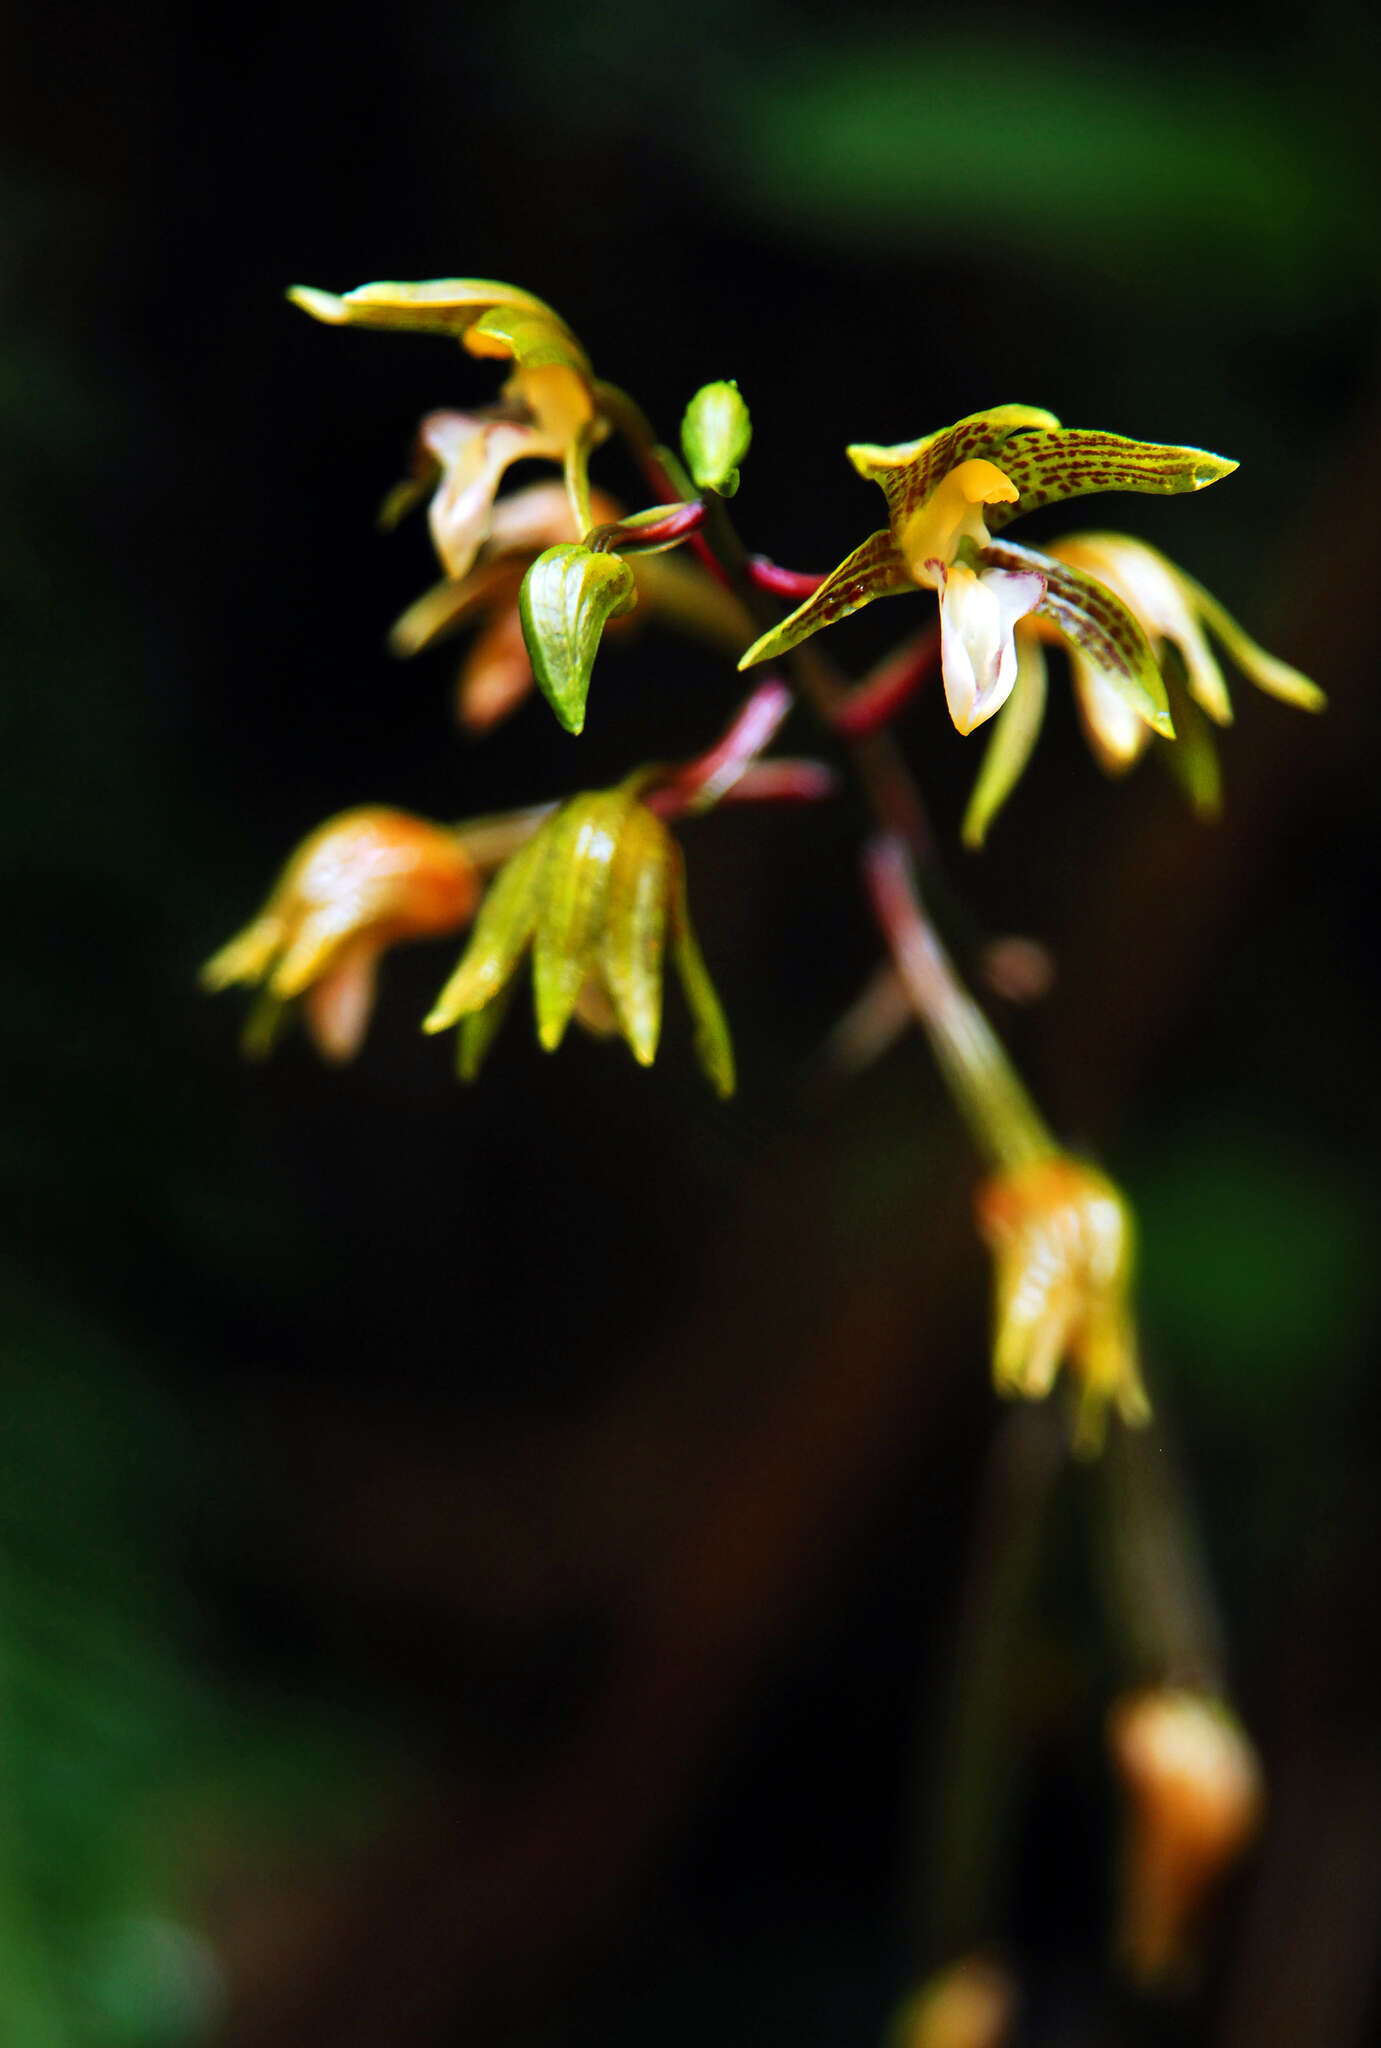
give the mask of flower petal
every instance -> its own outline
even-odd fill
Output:
[[[1050,619],[1066,642],[1162,737],[1174,738],[1163,679],[1146,635],[1131,611],[1106,585],[1082,571],[1037,551],[1006,540],[981,551],[981,560],[994,566],[1036,569],[1046,577],[1046,594],[1036,610]]]
[[[844,560],[794,612],[755,641],[737,663],[741,670],[781,655],[815,633],[882,597],[909,592],[916,586],[889,528],[876,532]]]
[[[511,421],[478,421],[464,414],[436,414],[423,423],[421,439],[443,466],[443,480],[432,498],[428,516],[432,539],[441,562],[452,579],[464,578],[488,534],[492,508],[505,471],[515,462],[526,457],[560,457],[560,442],[528,425]]]
[[[499,612],[477,637],[462,666],[456,685],[456,714],[459,724],[469,733],[483,734],[510,715],[526,697],[533,685],[532,667],[522,631],[517,605]]]
[[[1259,689],[1299,708],[1317,712],[1324,709],[1327,701],[1325,693],[1305,675],[1259,646],[1215,598],[1185,574],[1182,579],[1192,593],[1201,617],[1223,645],[1238,668]]]
[[[736,1077],[732,1044],[725,1016],[689,919],[683,860],[678,847],[669,898],[670,925],[673,956],[693,1022],[694,1046],[700,1066],[722,1099],[733,1094]]]
[[[464,954],[423,1024],[423,1031],[434,1034],[457,1023],[462,1016],[486,1007],[509,979],[534,930],[540,908],[548,841],[543,827],[509,859],[487,892]]]
[[[542,314],[559,324],[558,317],[536,296],[499,281],[467,278],[430,280],[416,283],[375,282],[338,295],[308,287],[294,286],[287,291],[289,300],[311,316],[327,324],[448,333],[458,337],[491,309],[504,307]]]
[[[1137,709],[1107,679],[1104,671],[1073,648],[1069,650],[1071,680],[1081,724],[1090,748],[1103,771],[1112,777],[1128,771],[1150,742],[1151,729]]]
[[[1016,635],[1017,670],[1011,693],[996,719],[962,824],[963,844],[976,849],[983,845],[987,832],[1026,768],[1043,720],[1047,693],[1047,665],[1043,645],[1029,630]]]
[[[534,938],[533,976],[538,1038],[545,1050],[554,1051],[563,1038],[585,980],[595,962],[603,932],[613,864],[627,819],[636,799],[627,785],[573,797],[543,831],[548,847],[542,899]]]
[[[1038,607],[1045,593],[1045,579],[1036,571],[987,568],[977,571],[958,561],[943,571],[940,605],[942,673],[950,715],[958,731],[965,735],[998,711],[1008,698],[1016,679],[1017,661],[1013,633],[1016,621]]]
[[[304,992],[303,1011],[307,1028],[321,1056],[336,1065],[352,1060],[363,1041],[374,1005],[381,948],[378,941],[364,936],[345,948],[327,972]]]
[[[887,498],[890,525],[896,532],[926,503],[947,473],[965,460],[981,458],[999,461],[998,453],[1019,430],[1029,428],[1054,429],[1060,424],[1054,415],[1043,409],[1017,404],[1007,404],[986,409],[909,443],[889,445],[851,444],[845,451],[859,474],[878,483]]]
[[[474,1082],[478,1077],[493,1041],[506,1017],[516,991],[516,984],[511,978],[486,1005],[461,1017],[456,1039],[456,1070],[458,1078],[467,1083]]]
[[[1067,536],[1048,549],[1056,558],[1093,575],[1127,603],[1153,645],[1164,640],[1175,646],[1184,663],[1191,697],[1219,725],[1231,724],[1233,715],[1225,681],[1197,617],[1198,599],[1196,588],[1169,559],[1145,543],[1116,533],[1092,533]]]
[[[228,942],[200,970],[200,984],[209,991],[218,992],[237,983],[255,984],[265,977],[276,955],[286,942],[286,928],[283,918],[275,912],[267,910]]]
[[[619,1027],[639,1064],[649,1066],[655,1057],[661,1024],[666,913],[672,872],[679,863],[679,851],[663,823],[640,803],[630,813],[621,835],[611,872],[600,958],[601,972]]]
[[[1150,443],[1103,432],[1061,427],[1054,423],[1016,433],[1004,446],[1000,463],[1020,494],[1014,503],[995,508],[988,522],[993,531],[1043,505],[1094,492],[1120,490],[1157,494],[1175,494],[1200,490],[1230,474],[1239,466],[1236,462],[1194,447]]]
[[[1165,673],[1177,737],[1159,756],[1180,784],[1196,817],[1202,822],[1214,822],[1222,812],[1222,778],[1213,726],[1170,666]]]

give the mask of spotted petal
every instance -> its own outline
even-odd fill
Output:
[[[1032,549],[1006,541],[981,550],[981,560],[999,568],[1036,570],[1046,578],[1046,593],[1036,610],[1050,619],[1069,647],[1147,723],[1166,739],[1174,736],[1163,680],[1145,632],[1125,604],[1110,589],[1090,575]]]
[[[989,459],[1006,471],[1006,459],[1000,455],[1015,434],[1024,429],[1055,429],[1060,425],[1055,415],[1042,409],[1018,404],[1006,404],[986,409],[912,442],[892,445],[853,444],[845,451],[859,474],[878,483],[887,498],[890,522],[895,532],[900,530],[933,493],[946,474],[964,460]]]
[[[875,532],[825,579],[817,590],[783,621],[761,636],[738,661],[741,670],[785,653],[822,628],[833,624],[881,597],[904,593],[917,587],[888,528]]]
[[[1121,491],[1166,495],[1197,491],[1229,475],[1239,464],[1199,448],[1144,442],[1114,434],[1062,427],[1053,422],[1016,433],[1003,447],[1000,466],[1019,493],[1015,502],[992,507],[987,524],[993,531],[1043,505],[1094,492]]]

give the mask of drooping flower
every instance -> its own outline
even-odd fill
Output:
[[[1186,768],[1197,809],[1212,812],[1217,788],[1216,758],[1205,720],[1225,727],[1233,715],[1224,675],[1208,638],[1211,632],[1248,680],[1267,693],[1298,708],[1317,712],[1325,707],[1324,693],[1299,671],[1260,647],[1212,595],[1155,548],[1123,534],[1077,533],[1048,544],[1044,559],[1096,580],[1127,607],[1155,653],[1168,695],[1181,694],[1172,764]],[[1077,706],[1092,752],[1107,774],[1121,774],[1133,765],[1159,728],[1142,707],[1116,686],[1056,614],[1024,618],[1017,633],[1019,682],[994,729],[963,827],[967,844],[981,845],[989,824],[1023,772],[1037,737],[1044,712],[1046,683],[1042,641],[1059,640],[1066,645]],[[1031,554],[1006,542],[991,552],[1019,562]]]
[[[397,620],[389,637],[393,652],[407,657],[477,620],[479,627],[457,678],[456,709],[459,722],[471,732],[482,733],[509,715],[533,688],[533,670],[522,627],[518,600],[527,568],[545,549],[580,539],[563,486],[551,480],[527,486],[497,500],[490,516],[487,537],[470,572],[431,587]],[[638,611],[610,621],[608,631],[623,632],[650,613],[731,653],[741,645],[745,614],[733,594],[698,568],[669,555],[649,553],[629,556],[638,596]],[[591,514],[597,525],[615,522],[621,515],[615,502],[596,490],[591,497]]]
[[[335,1063],[351,1059],[363,1041],[373,1006],[379,960],[390,946],[407,940],[444,936],[462,928],[472,916],[481,893],[477,865],[452,831],[410,814],[376,805],[344,812],[320,825],[293,854],[259,915],[202,968],[202,984],[214,992],[235,984],[259,985],[263,992],[247,1028],[246,1047],[257,1054],[269,1050],[286,1004],[300,999],[307,1028],[322,1055]]]
[[[638,799],[647,775],[639,773],[613,789],[577,795],[559,807],[500,870],[480,910],[469,945],[423,1027],[433,1033],[459,1025],[458,1064],[464,1078],[475,1076],[506,1010],[520,961],[531,946],[538,1040],[546,1050],[556,1050],[574,1016],[598,1032],[614,1030],[623,1036],[640,1065],[652,1064],[660,1037],[664,955],[668,940],[690,1010],[699,1062],[717,1091],[726,1097],[734,1087],[733,1057],[725,1019],[688,917],[683,856],[663,822]]]
[[[1144,1424],[1151,1414],[1141,1377],[1130,1293],[1135,1261],[1135,1230],[1129,1208],[1113,1183],[1095,1169],[1063,1153],[1053,1153],[998,1172],[983,1183],[976,1194],[976,1224],[995,1258],[993,1369],[998,1392],[1036,1400],[1047,1397],[1063,1362],[1081,1383],[1075,1447],[1085,1453],[1099,1449],[1110,1404],[1129,1425]]]
[[[997,712],[1012,692],[1018,670],[1012,630],[1020,619],[1036,613],[1053,619],[1111,685],[1140,707],[1158,730],[1172,734],[1163,686],[1145,634],[1123,602],[1085,572],[1028,549],[997,549],[992,536],[1012,519],[1046,504],[1095,491],[1126,490],[1164,494],[1198,490],[1231,472],[1238,465],[1199,449],[1146,443],[1106,433],[1063,428],[1053,414],[1030,406],[1006,405],[975,414],[915,442],[886,447],[858,443],[846,450],[858,473],[879,483],[887,499],[889,524],[862,544],[785,620],[760,638],[741,659],[743,668],[775,656],[876,599],[922,587],[939,593],[943,676],[951,717],[965,734]]]
[[[885,2048],[1007,2048],[1013,2036],[1019,2005],[1017,1986],[1010,1972],[996,1958],[979,1953],[966,1955],[934,1973],[904,2000],[888,2026]]]
[[[1204,1911],[1213,1894],[1259,1830],[1265,1805],[1263,1775],[1254,1745],[1225,1702],[1202,1693],[1160,1685],[1116,1700],[1108,1716],[1107,1740],[1127,1803],[1121,1874],[1118,1945],[1125,1963],[1142,1983],[1162,1982],[1183,1972],[1192,1961]]]
[[[512,362],[500,404],[474,413],[441,412],[428,416],[419,432],[414,477],[391,496],[388,517],[431,493],[430,521],[436,547],[452,579],[464,576],[488,534],[493,504],[506,470],[519,459],[546,458],[562,464],[574,522],[582,533],[589,525],[588,456],[607,430],[599,411],[588,356],[558,314],[533,295],[506,284],[483,279],[445,279],[414,283],[374,283],[339,296],[307,287],[292,287],[288,297],[305,311],[325,323],[450,334],[475,356]]]

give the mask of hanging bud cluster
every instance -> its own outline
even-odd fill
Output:
[[[719,1095],[733,1092],[734,1066],[727,1025],[690,924],[681,851],[664,823],[638,799],[642,776],[613,789],[583,794],[567,801],[504,866],[490,889],[465,954],[424,1025],[432,1033],[459,1026],[458,1065],[465,1078],[474,1078],[506,1009],[518,965],[531,948],[537,1034],[546,1051],[558,1048],[573,1017],[595,1031],[621,1034],[640,1065],[653,1063],[661,1031],[664,957],[669,946],[692,1016],[699,1062]]]

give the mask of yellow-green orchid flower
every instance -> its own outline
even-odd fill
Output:
[[[477,917],[469,945],[423,1025],[430,1034],[459,1026],[458,1067],[463,1079],[474,1079],[506,1011],[518,965],[531,948],[538,1038],[546,1051],[558,1048],[573,1017],[600,1035],[621,1034],[641,1066],[653,1063],[661,1030],[664,956],[669,945],[693,1019],[695,1052],[708,1079],[722,1097],[734,1092],[734,1063],[728,1027],[689,919],[683,858],[679,846],[659,817],[639,799],[650,777],[640,770],[613,789],[580,793],[557,808],[499,870]]]
[[[575,524],[583,533],[591,523],[587,474],[589,454],[607,430],[596,403],[590,359],[559,315],[536,296],[497,281],[466,278],[407,283],[371,283],[339,296],[309,287],[292,287],[288,298],[313,317],[328,324],[441,333],[454,337],[474,356],[512,362],[501,404],[484,413],[436,413],[422,424],[417,474],[393,494],[385,515],[392,519],[438,484],[430,511],[433,539],[450,576],[464,576],[488,532],[489,515],[505,470],[520,458],[548,458],[562,465]]]
[[[951,717],[964,734],[995,714],[1011,694],[1018,670],[1013,634],[1017,620],[1035,613],[1052,618],[1110,685],[1140,704],[1158,730],[1172,732],[1163,686],[1145,634],[1120,599],[1083,571],[1028,549],[994,548],[993,535],[1020,514],[1073,496],[1110,489],[1167,494],[1197,490],[1231,472],[1238,465],[1200,449],[1140,442],[1113,434],[1066,428],[1047,410],[1012,404],[988,409],[911,443],[889,447],[855,443],[846,450],[858,473],[877,482],[887,498],[889,525],[868,538],[787,619],[760,638],[741,659],[742,668],[780,655],[810,635],[879,598],[918,588],[936,590],[940,601],[943,676]]]
[[[976,1196],[977,1227],[995,1258],[994,1377],[999,1393],[1037,1401],[1047,1397],[1063,1362],[1080,1383],[1075,1448],[1087,1454],[1100,1448],[1109,1405],[1132,1427],[1145,1423],[1151,1412],[1141,1377],[1130,1297],[1135,1259],[1135,1228],[1129,1207],[1111,1180],[1068,1154],[1052,1153],[999,1171],[981,1185]]]
[[[1182,769],[1198,811],[1210,815],[1217,809],[1218,771],[1209,722],[1225,727],[1233,718],[1227,687],[1208,635],[1212,633],[1247,679],[1265,692],[1301,709],[1317,711],[1325,707],[1324,693],[1307,677],[1257,644],[1215,598],[1156,548],[1125,535],[1090,531],[1061,538],[1042,551],[1047,563],[1095,580],[1128,610],[1153,650],[1167,690],[1181,692],[1176,715],[1179,734],[1167,759]],[[963,825],[966,844],[977,846],[1026,766],[1042,722],[1046,692],[1044,640],[1065,642],[1079,716],[1094,755],[1107,774],[1128,771],[1162,726],[1110,678],[1056,611],[1043,611],[1022,620],[1017,633],[1018,679],[995,726]],[[1014,563],[1031,555],[1004,542],[990,552]]]

